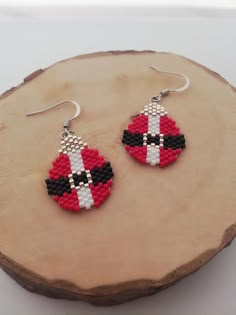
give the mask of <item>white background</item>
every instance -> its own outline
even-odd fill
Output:
[[[170,7],[163,6],[159,7],[149,6],[142,8],[127,6],[117,8],[107,7],[79,7],[58,9],[42,7],[33,9],[28,7],[0,7],[0,93],[20,83],[25,76],[39,68],[44,68],[59,60],[83,53],[98,51],[135,49],[140,50],[149,49],[179,53],[205,65],[220,74],[235,85],[236,79],[235,55],[236,49],[236,12],[233,1],[215,1],[219,8],[198,4],[193,7],[182,6]],[[231,245],[198,272],[174,286],[154,296],[110,308],[96,308],[84,303],[50,299],[27,292],[7,276],[4,272],[0,271],[0,314],[8,315],[15,314],[48,314],[67,315],[82,314],[86,315],[97,314],[124,314],[147,315],[151,314],[170,315],[211,315],[216,314],[235,315],[236,311],[235,285],[236,280],[236,242]],[[32,16],[37,14],[55,15],[46,17]],[[61,12],[75,16],[60,16]],[[95,16],[83,16],[89,12]],[[15,1],[9,1],[10,5]],[[208,4],[209,0],[203,3]],[[15,15],[10,17],[5,15]]]

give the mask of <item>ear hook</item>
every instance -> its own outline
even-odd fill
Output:
[[[172,92],[182,92],[186,90],[189,86],[190,84],[190,79],[184,74],[173,72],[165,71],[161,70],[157,67],[152,65],[150,65],[150,69],[151,68],[158,71],[162,73],[171,74],[183,77],[186,81],[185,85],[177,89],[170,89],[170,88],[162,90],[160,93],[160,96],[166,96],[170,94]]]
[[[76,101],[68,100],[64,100],[42,110],[37,111],[25,114],[27,115],[25,116],[29,116],[37,114],[42,113],[51,109],[59,105],[61,105],[65,103],[72,103],[76,108],[76,112],[73,116],[66,119],[63,126],[66,129],[68,129],[70,125],[70,122],[77,117],[78,117],[81,111],[81,109],[80,105]]]

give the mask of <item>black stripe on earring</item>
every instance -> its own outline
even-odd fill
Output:
[[[48,193],[49,195],[53,195],[62,196],[64,192],[71,193],[71,189],[69,181],[69,178],[64,177],[60,177],[60,178],[56,180],[57,179],[46,179],[45,182],[47,187]]]
[[[100,167],[95,167],[94,169],[90,171],[94,187],[95,186],[97,186],[100,182],[104,184],[114,176],[110,162],[106,162],[103,166],[99,168]]]
[[[170,135],[165,135],[164,138],[164,149],[170,148],[175,149],[184,149],[185,147],[185,139],[183,134],[181,134],[176,136]]]
[[[143,146],[143,135],[137,132],[133,133],[127,130],[124,130],[122,141],[122,143],[128,145],[132,147],[137,146]]]

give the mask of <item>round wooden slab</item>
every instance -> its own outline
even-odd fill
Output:
[[[60,62],[47,69],[38,71],[26,78],[23,84],[3,94],[0,101],[0,134],[1,152],[0,175],[0,263],[2,268],[24,287],[34,292],[58,298],[79,299],[98,305],[107,305],[119,303],[156,292],[174,283],[199,268],[231,242],[236,234],[236,224],[235,172],[236,158],[235,141],[236,137],[235,114],[236,95],[233,87],[217,74],[194,62],[183,57],[167,53],[127,51],[89,54]],[[97,148],[112,164],[115,176],[110,198],[99,208],[75,214],[62,210],[47,194],[44,181],[60,146],[60,134],[64,118],[74,113],[74,107],[69,104],[33,117],[25,117],[26,112],[42,109],[64,99],[70,99],[80,102],[82,109],[80,117],[72,123],[72,129],[86,141],[91,148]],[[130,116],[136,114],[162,89],[169,87],[177,88],[183,84],[183,79],[172,75],[161,74],[148,68],[151,63],[164,70],[184,73],[190,77],[191,87],[185,92],[171,95],[163,99],[162,104],[186,136],[187,147],[176,163],[167,168],[143,166],[130,157],[121,143],[122,132],[130,121]]]

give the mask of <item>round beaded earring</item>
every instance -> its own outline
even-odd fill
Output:
[[[181,92],[187,89],[190,83],[189,78],[183,74],[172,72],[163,71],[154,66],[150,66],[151,68],[163,73],[178,75],[185,78],[186,82],[184,86],[178,89],[166,89],[161,91],[159,95],[151,98],[151,102],[147,105],[144,108],[138,115],[132,116],[132,122],[128,125],[128,129],[124,130],[122,141],[130,155],[143,164],[149,164],[153,166],[158,165],[164,167],[177,160],[178,156],[185,147],[185,139],[183,134],[181,134],[179,129],[176,125],[176,122],[168,116],[168,114],[160,103],[162,98],[168,95],[172,92]]]
[[[90,149],[85,142],[84,144],[80,137],[75,135],[74,132],[69,129],[70,123],[72,120],[79,116],[81,110],[80,106],[77,102],[69,100],[65,100],[40,111],[25,114],[28,116],[41,113],[59,105],[71,102],[76,108],[76,112],[74,116],[65,120],[64,125],[64,130],[61,135],[61,147],[59,150],[59,155],[52,163],[52,167],[49,171],[49,176],[45,181],[48,193],[63,209],[80,212],[82,208],[89,209],[93,206],[99,207],[109,195],[112,184],[113,173],[112,168],[110,163],[105,161],[104,157],[100,155],[98,150]]]

